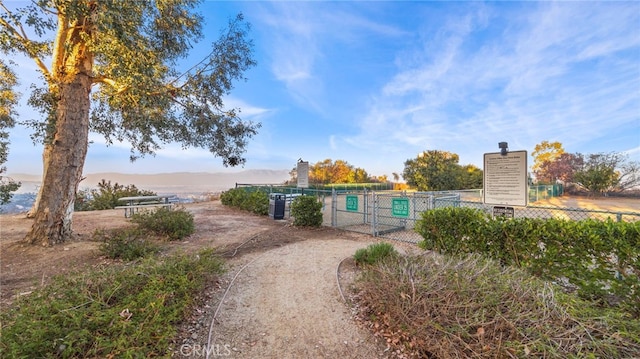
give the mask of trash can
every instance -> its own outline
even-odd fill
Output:
[[[269,197],[269,217],[275,220],[284,219],[285,205],[285,195],[280,193],[272,193]]]

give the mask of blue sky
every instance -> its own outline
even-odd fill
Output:
[[[299,158],[314,163],[328,158],[344,160],[374,175],[402,174],[405,161],[426,150],[442,150],[459,154],[461,164],[473,164],[481,168],[484,152],[498,152],[498,142],[507,141],[511,150],[533,151],[534,146],[544,140],[561,142],[567,152],[595,153],[616,151],[626,153],[633,160],[640,161],[640,2],[370,2],[262,2],[206,2],[200,8],[207,21],[207,38],[197,45],[184,66],[199,60],[229,18],[241,11],[251,26],[258,65],[246,73],[248,81],[237,83],[234,92],[224,100],[228,107],[240,107],[243,119],[263,123],[259,133],[248,145],[245,168],[226,168],[205,150],[181,150],[178,144],[130,164],[128,144],[105,147],[103,139],[93,134],[84,173],[115,171],[126,173],[201,172],[225,172],[246,169],[292,169]],[[32,145],[28,129],[17,127],[12,131],[8,173],[41,173],[41,147]],[[34,78],[33,65],[26,60],[18,72],[23,86],[27,87]],[[32,115],[24,104],[18,109],[22,117]]]

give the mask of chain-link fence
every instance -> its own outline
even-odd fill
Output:
[[[324,205],[324,225],[328,225],[346,230],[353,231],[405,242],[416,243],[423,239],[414,231],[415,224],[421,217],[421,213],[431,209],[447,207],[469,207],[482,210],[492,215],[494,214],[494,206],[485,204],[481,201],[481,191],[416,192],[402,192],[392,191],[376,192],[372,191],[344,192],[333,191],[329,205]],[[574,208],[535,206],[509,207],[514,218],[557,218],[571,220],[595,219],[600,220],[627,221],[631,222],[640,221],[640,212],[620,212]],[[324,196],[323,203],[327,202],[328,198]]]
[[[550,219],[552,218],[570,220],[582,220],[591,219],[604,221],[609,219],[615,221],[635,222],[640,220],[640,212],[609,211],[578,208],[543,206],[530,206],[524,207],[510,207],[513,211],[513,218],[535,218]],[[493,215],[494,213],[494,206],[485,204],[481,202],[467,201],[459,201],[444,199],[436,199],[436,206],[441,207],[469,207],[479,209]]]
[[[529,202],[535,202],[539,200],[548,199],[548,198],[562,196],[564,192],[563,186],[560,184],[555,184],[551,185],[533,185],[529,186]]]
[[[392,191],[376,192],[372,191],[346,192],[333,191],[332,195],[330,212],[324,211],[325,225],[327,216],[331,218],[330,225],[338,228],[372,235],[378,237],[385,237],[407,242],[416,243],[421,240],[420,236],[414,232],[415,223],[420,217],[421,213],[430,209],[437,208],[436,198],[459,200],[463,198],[476,198],[480,195],[479,191],[441,192],[404,192]]]
[[[279,185],[257,185],[238,185],[252,191],[260,191],[272,194],[283,194],[285,201],[285,218],[290,218],[290,206],[295,197],[302,194],[317,196],[322,203],[323,225],[372,235],[405,242],[416,243],[423,239],[414,231],[415,222],[421,218],[421,213],[431,209],[447,207],[469,207],[479,209],[494,216],[497,207],[483,203],[481,190],[471,190],[432,192],[379,191],[367,189],[362,190],[314,189],[310,188],[304,189]],[[531,205],[526,207],[508,207],[508,215],[517,218],[555,218],[571,220],[583,220],[587,219],[635,222],[640,220],[640,212],[613,211]],[[533,192],[539,197],[561,195],[562,186],[536,186]]]

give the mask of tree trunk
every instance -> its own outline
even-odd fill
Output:
[[[42,196],[44,185],[43,187],[41,182],[41,185],[38,190],[36,198],[31,208],[26,215],[27,218],[34,218],[37,212],[39,203]],[[50,146],[47,144],[45,144],[45,148],[43,151],[43,178],[46,177],[46,172],[48,160],[49,157],[47,156],[51,151],[46,148]]]
[[[63,242],[72,235],[72,217],[76,193],[81,179],[88,146],[88,141],[91,79],[84,73],[78,73],[72,77],[68,83],[61,83],[59,89],[60,97],[56,114],[56,128],[53,140],[44,147],[43,158],[43,178],[37,202],[34,206],[34,222],[31,229],[24,240],[31,244],[39,244],[47,246]]]

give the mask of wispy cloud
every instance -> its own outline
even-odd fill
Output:
[[[374,34],[378,36],[399,36],[406,35],[406,31],[393,26],[376,22],[342,7],[347,8],[360,5],[332,3],[330,8],[317,3],[300,3],[276,2],[263,5],[256,10],[259,14],[256,18],[260,20],[262,28],[268,42],[267,50],[270,55],[271,69],[276,79],[284,83],[290,96],[301,106],[319,113],[327,113],[329,107],[327,101],[327,91],[331,90],[327,85],[325,79],[327,70],[336,65],[328,63],[330,57],[327,53],[334,50],[335,43],[350,44],[364,42],[368,35]]]
[[[360,146],[395,151],[405,146],[419,150],[456,148],[465,142],[494,142],[511,139],[528,149],[542,140],[565,139],[565,147],[576,146],[602,135],[605,129],[614,126],[633,126],[638,120],[640,78],[638,68],[640,45],[640,6],[636,3],[534,3],[512,8],[512,12],[501,12],[499,17],[483,6],[444,20],[436,36],[423,36],[432,42],[427,46],[417,46],[409,57],[422,60],[411,63],[404,61],[393,78],[373,95],[368,113],[360,122],[360,134],[346,141]],[[625,52],[634,52],[636,57],[617,56]],[[426,49],[439,49],[427,54]]]

